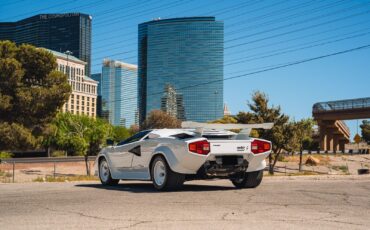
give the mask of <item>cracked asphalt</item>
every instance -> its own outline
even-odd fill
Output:
[[[116,187],[103,187],[97,182],[53,183],[32,183],[0,184],[0,229],[180,229],[313,229],[370,229],[370,176],[341,176],[333,177],[266,177],[258,188],[238,190],[227,180],[209,181],[195,181],[186,183],[183,190],[174,192],[156,192],[150,183],[144,182],[122,182]]]

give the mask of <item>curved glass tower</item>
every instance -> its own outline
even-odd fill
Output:
[[[179,115],[178,119],[202,122],[214,120],[223,116],[223,59],[224,29],[223,22],[216,21],[214,17],[191,17],[187,18],[180,18],[160,20],[155,20],[143,23],[139,25],[138,49],[139,53],[138,58],[139,96],[139,113],[140,121],[144,120],[147,114],[156,109],[166,108],[170,110],[178,109],[182,110],[174,113]],[[170,98],[168,87],[171,86],[171,94],[177,94],[178,101],[170,100],[165,100],[162,98]],[[163,105],[167,101],[171,101],[170,105]],[[171,103],[176,107],[171,109]]]

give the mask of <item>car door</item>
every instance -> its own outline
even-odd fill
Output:
[[[141,139],[150,131],[142,131],[127,139],[117,144],[114,148],[111,154],[112,164],[115,169],[120,171],[121,172],[130,172],[131,168],[132,160],[134,155],[137,154],[137,147],[141,145],[140,144]]]
[[[138,179],[150,179],[150,175],[148,169],[152,154],[155,149],[158,145],[158,140],[156,139],[151,139],[147,137],[144,141],[143,139],[140,144],[140,154],[136,154],[133,156],[132,165],[132,171]]]
[[[133,156],[128,152],[128,148],[130,148],[130,144],[124,144],[126,145],[122,145],[114,146],[110,154],[110,158],[112,163],[112,165],[116,170],[121,171],[129,170],[130,169]]]

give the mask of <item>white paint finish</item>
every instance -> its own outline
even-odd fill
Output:
[[[210,150],[212,154],[229,154],[250,153],[251,144],[251,140],[211,140],[210,143]]]
[[[141,141],[135,142],[120,146],[104,148],[98,156],[105,155],[111,170],[111,174],[114,179],[127,179],[150,180],[150,163],[154,155],[160,154],[165,158],[172,171],[184,174],[195,174],[202,165],[208,160],[215,160],[216,156],[229,155],[240,155],[249,162],[248,172],[253,171],[262,170],[266,165],[265,159],[271,152],[256,154],[251,153],[251,142],[255,139],[251,138],[240,140],[231,139],[225,140],[209,140],[211,149],[209,155],[202,155],[194,153],[188,151],[188,144],[195,141],[206,140],[206,138],[197,136],[194,131],[181,129],[163,129],[159,130],[154,130],[149,134],[147,139],[143,138]],[[171,135],[185,133],[195,137],[187,139],[177,139]],[[127,151],[139,145],[141,148],[141,157]]]

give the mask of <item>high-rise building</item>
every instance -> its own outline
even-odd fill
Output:
[[[26,43],[56,51],[63,53],[68,50],[72,52],[74,56],[82,60],[87,63],[85,70],[86,75],[90,77],[91,59],[91,25],[92,17],[88,15],[79,13],[66,13],[64,14],[41,14],[15,22],[0,22],[0,40],[10,40],[19,44]]]
[[[96,74],[91,74],[91,78],[96,81],[99,82],[97,90],[97,106],[96,104],[97,111],[96,113],[98,117],[102,117],[102,90],[101,86],[102,78],[102,74],[100,73],[94,73]]]
[[[117,61],[105,59],[103,62],[101,84],[102,106],[102,117],[108,120],[112,125],[129,127],[132,125],[138,124],[137,88],[137,66]]]
[[[223,112],[224,110],[223,115],[226,116],[231,116],[231,113],[226,103],[224,105]]]
[[[85,71],[86,62],[83,61],[71,55],[58,52],[52,50],[48,50],[56,57],[57,66],[58,70],[66,74],[67,75],[69,84],[71,85],[72,91],[71,95],[67,102],[62,108],[62,112],[69,112],[73,114],[81,115],[85,115],[93,117],[96,117],[96,111],[97,89],[98,82],[86,76],[84,71]]]
[[[168,83],[172,88],[177,94],[182,95],[184,116],[186,120],[202,122],[214,120],[223,116],[223,67],[224,29],[223,22],[216,21],[214,17],[190,17],[188,18],[179,18],[159,20],[155,20],[139,24],[138,50],[139,106],[140,121],[142,122],[150,111],[163,108],[163,102],[162,97]]]
[[[165,91],[161,99],[161,110],[176,118],[180,120],[186,120],[185,118],[185,114],[183,102],[183,95],[176,92],[176,91],[172,85],[168,84],[165,87]]]

